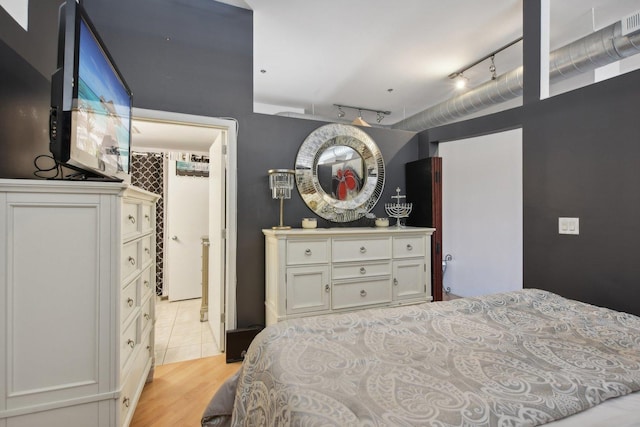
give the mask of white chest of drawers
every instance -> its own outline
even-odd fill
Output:
[[[153,368],[153,335],[155,271],[155,195],[120,183],[42,181],[37,180],[0,180],[0,325],[0,427],[53,426],[84,426],[116,427],[128,425],[145,382]]]
[[[319,229],[264,230],[266,249],[265,277],[266,281],[265,300],[267,325],[289,318],[352,310],[377,306],[385,306],[431,301],[430,240],[434,228],[399,227],[384,228],[341,228]]]

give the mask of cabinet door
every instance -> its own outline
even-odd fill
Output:
[[[327,265],[320,266],[290,267],[287,270],[286,280],[287,284],[287,295],[286,310],[287,314],[293,314],[313,312],[328,310],[330,298],[329,269]]]
[[[419,259],[411,259],[398,261],[394,261],[393,266],[393,301],[415,298],[425,298],[426,294],[426,284],[425,261],[423,257]]]

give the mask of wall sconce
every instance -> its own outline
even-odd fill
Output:
[[[284,199],[291,199],[291,191],[294,185],[294,181],[295,171],[288,169],[272,169],[268,171],[270,188],[272,192],[272,199],[280,199],[280,207],[279,226],[274,226],[271,228],[280,230],[289,229],[292,227],[283,225],[283,215]]]

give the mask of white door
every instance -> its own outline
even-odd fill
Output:
[[[167,278],[168,296],[170,301],[200,298],[202,294],[202,250],[201,237],[208,235],[209,180],[203,177],[183,176],[176,176],[176,161],[169,160],[168,170],[166,199],[167,225],[166,252],[165,261],[167,272]]]
[[[209,257],[208,318],[210,328],[220,351],[224,351],[225,311],[226,243],[226,162],[225,148],[227,131],[222,131],[209,150],[210,164],[209,191],[209,236],[210,242]]]
[[[522,168],[522,129],[510,131],[439,144],[439,154],[442,158],[443,254],[451,254],[452,260],[448,263],[443,279],[444,288],[450,287],[453,294],[466,297],[522,289],[523,283],[523,211]]]

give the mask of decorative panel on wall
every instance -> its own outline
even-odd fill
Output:
[[[136,186],[145,190],[164,197],[164,154],[158,153],[132,153],[132,166],[131,183]],[[164,246],[164,201],[161,197],[156,205],[156,295],[162,295],[163,287],[163,262],[164,254],[163,250]]]

